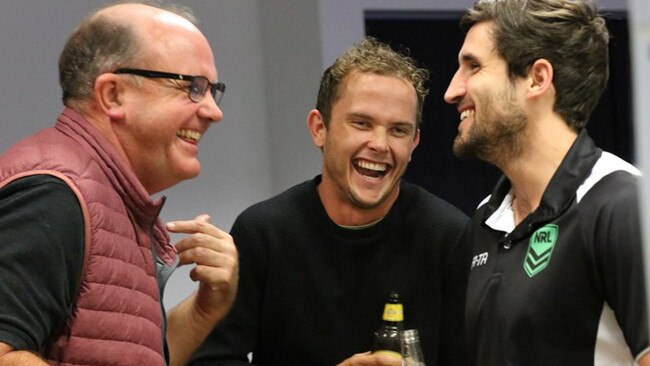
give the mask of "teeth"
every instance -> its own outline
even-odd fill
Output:
[[[475,112],[473,109],[471,110],[467,110],[463,111],[460,115],[460,119],[461,121],[468,117],[473,116]]]
[[[381,172],[385,171],[387,169],[387,165],[386,164],[374,163],[363,161],[359,161],[358,163],[359,167],[370,170]]]
[[[182,129],[177,131],[176,135],[179,137],[188,139],[196,141],[200,140],[202,136],[199,132],[192,130],[184,129]]]

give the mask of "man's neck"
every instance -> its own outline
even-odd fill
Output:
[[[398,195],[399,190],[393,197],[390,197],[385,201],[374,207],[366,208],[356,205],[346,198],[342,197],[340,193],[336,192],[324,182],[321,182],[316,188],[321,201],[328,215],[333,222],[342,227],[366,227],[378,222],[389,212]]]
[[[513,195],[513,207],[516,225],[539,207],[544,192],[577,137],[577,133],[569,129],[564,122],[560,125],[556,124],[547,125],[543,128],[534,129],[527,139],[523,154],[516,159],[505,163],[500,168],[512,183],[511,191]]]

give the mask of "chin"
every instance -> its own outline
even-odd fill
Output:
[[[453,152],[456,157],[461,158],[471,158],[475,157],[474,151],[471,147],[469,142],[465,140],[459,135],[455,139],[453,145]]]
[[[197,171],[187,174],[183,180],[186,180],[193,179],[199,176],[200,172],[198,169]]]
[[[192,161],[178,167],[176,176],[183,180],[190,179],[194,178],[198,176],[201,170],[201,166],[197,159]]]
[[[385,194],[373,194],[369,195],[365,194],[355,194],[353,197],[354,203],[359,207],[365,209],[371,209],[376,207],[380,205],[386,201],[387,195]]]

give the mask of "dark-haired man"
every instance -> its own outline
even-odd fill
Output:
[[[474,216],[470,234],[472,255],[468,286],[466,314],[468,349],[472,365],[615,365],[650,364],[647,310],[638,206],[637,185],[640,173],[634,166],[596,147],[584,128],[607,83],[608,69],[608,33],[603,19],[591,4],[581,1],[555,0],[479,0],[460,20],[467,33],[459,55],[459,66],[445,94],[445,100],[457,106],[461,118],[453,150],[461,157],[477,157],[497,166],[504,174],[489,197],[483,201]]]

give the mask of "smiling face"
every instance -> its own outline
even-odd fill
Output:
[[[459,54],[459,67],[451,81],[444,97],[448,103],[456,104],[460,115],[460,122],[454,144],[454,153],[461,157],[476,157],[497,164],[520,156],[524,145],[522,141],[527,124],[527,116],[520,103],[519,85],[524,79],[510,80],[507,73],[507,64],[497,53],[490,35],[492,24],[487,22],[477,24],[470,29]]]
[[[220,121],[223,114],[209,93],[198,103],[192,102],[188,97],[189,82],[180,80],[147,78],[131,75],[119,75],[124,81],[121,97],[125,113],[123,120],[114,122],[114,130],[127,157],[137,176],[149,193],[155,193],[172,186],[183,180],[198,176],[200,169],[200,163],[198,159],[198,144],[212,123]],[[170,13],[161,11],[156,16],[143,23],[140,34],[142,42],[146,47],[143,58],[156,61],[148,63],[148,67],[141,65],[127,65],[131,67],[139,67],[174,73],[206,76],[210,81],[218,80],[212,52],[206,39],[190,22]]]
[[[351,72],[339,86],[338,97],[332,106],[330,122],[326,128],[319,111],[315,110],[310,113],[310,126],[315,144],[323,150],[323,169],[320,190],[326,206],[338,212],[363,212],[367,217],[383,216],[390,208],[397,197],[399,190],[399,181],[405,170],[413,152],[419,141],[419,131],[416,127],[417,97],[413,86],[405,80],[390,76],[385,76],[369,73]]]

